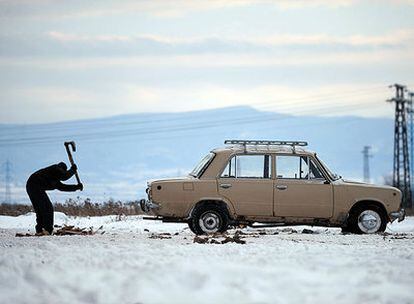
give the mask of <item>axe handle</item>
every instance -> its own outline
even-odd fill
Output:
[[[67,152],[70,163],[73,167],[74,164],[74,161],[72,155],[72,154],[69,148],[69,145],[65,145],[66,151]],[[78,184],[82,183],[81,182],[77,171],[75,173],[75,177],[77,181]]]
[[[81,183],[77,170],[75,173],[75,177],[77,181],[78,184],[82,184]]]

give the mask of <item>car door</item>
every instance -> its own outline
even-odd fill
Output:
[[[273,194],[272,163],[272,157],[269,155],[258,154],[252,155],[243,154],[233,156],[229,161],[226,167],[218,179],[218,193],[232,203],[238,216],[273,216]]]
[[[311,156],[291,155],[276,155],[276,175],[274,191],[274,215],[278,217],[324,218],[328,218],[332,216],[333,208],[333,190],[332,186],[318,167],[316,162]]]

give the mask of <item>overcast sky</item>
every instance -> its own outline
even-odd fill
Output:
[[[49,0],[7,1],[0,0],[0,123],[38,123],[141,112],[184,111],[239,105],[249,105],[260,109],[300,115],[311,114],[337,115],[354,114],[366,116],[392,116],[392,106],[384,101],[393,93],[386,86],[396,82],[408,85],[414,91],[414,1],[354,1],[350,0],[264,1],[245,0],[227,1],[56,1]]]

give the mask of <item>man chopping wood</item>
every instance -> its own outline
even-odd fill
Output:
[[[77,168],[74,163],[68,171],[67,169],[67,165],[61,161],[60,163],[41,169],[32,174],[29,178],[26,185],[26,189],[36,214],[36,235],[49,235],[53,233],[53,223],[54,219],[53,214],[53,206],[46,192],[50,190],[57,190],[69,192],[73,192],[77,190],[83,190],[83,184],[79,182],[77,185],[68,185],[61,182],[67,180],[77,173]]]

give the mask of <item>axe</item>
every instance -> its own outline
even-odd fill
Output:
[[[72,155],[71,150],[72,149],[73,152],[76,152],[76,145],[74,141],[69,141],[71,142],[64,142],[64,145],[66,149],[66,151],[68,155],[69,160],[71,165],[74,165],[74,161]],[[78,184],[82,184],[81,183],[77,170],[75,173],[75,176]],[[69,147],[71,147],[71,148],[70,150]]]

